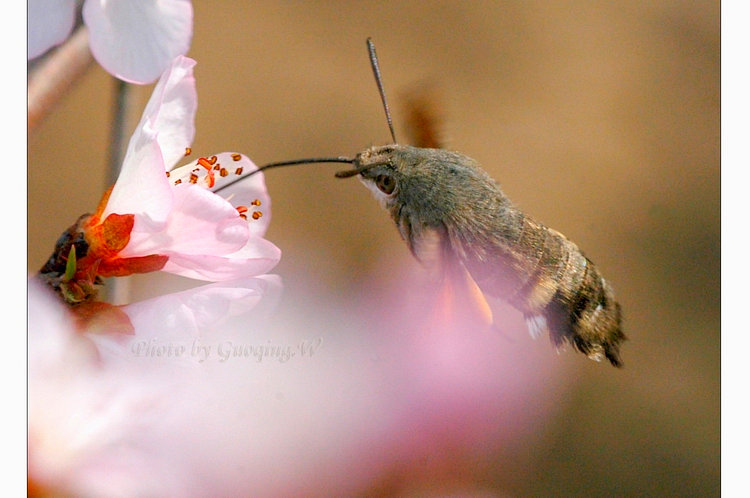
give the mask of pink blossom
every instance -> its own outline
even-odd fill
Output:
[[[45,495],[163,495],[168,492],[180,492],[185,484],[174,474],[175,470],[151,442],[159,438],[154,418],[170,408],[164,393],[171,387],[169,380],[144,369],[137,371],[102,363],[92,342],[75,332],[71,315],[55,296],[32,279],[29,283],[28,392],[28,478],[30,494]],[[145,476],[151,472],[162,473],[164,479],[138,479],[134,476]]]
[[[166,70],[175,56],[187,54],[192,36],[193,10],[190,0],[86,0],[83,5],[83,19],[89,31],[89,41],[93,56],[109,73],[125,81],[142,84],[153,82]],[[28,5],[28,59],[33,59],[67,39],[73,27],[76,7],[75,0],[29,0]]]
[[[263,238],[270,219],[270,199],[261,173],[231,186],[224,193],[232,202],[212,192],[257,168],[245,155],[227,152],[199,159],[182,167],[169,171],[186,153],[195,133],[194,122],[197,100],[193,73],[194,61],[179,55],[159,81],[129,144],[118,180],[102,201],[96,213],[81,224],[89,246],[87,255],[78,262],[78,272],[94,267],[99,276],[118,276],[161,269],[180,275],[201,280],[220,281],[263,274],[275,266],[281,256],[278,248]]]

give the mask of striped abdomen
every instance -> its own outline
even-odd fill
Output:
[[[469,258],[464,262],[483,292],[505,300],[524,313],[530,331],[535,337],[547,329],[553,342],[558,346],[568,342],[592,359],[599,360],[605,357],[615,366],[620,366],[619,345],[625,338],[621,328],[620,307],[609,284],[603,279],[595,265],[583,255],[577,246],[560,233],[536,222],[516,209],[503,215],[501,237],[494,237],[489,243],[495,250],[484,251],[481,257]]]

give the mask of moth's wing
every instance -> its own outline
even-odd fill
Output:
[[[479,246],[468,241],[460,231],[455,230],[448,233],[452,251],[462,263],[478,292],[486,296],[504,300],[512,304],[508,299],[508,294],[519,286],[517,265],[519,264],[514,254],[508,254],[506,249],[502,247],[487,249],[485,245]],[[525,316],[528,330],[533,337],[537,337],[549,330],[549,321],[546,315],[540,314],[529,314]],[[496,327],[497,331],[502,331]]]
[[[399,95],[403,103],[403,126],[408,136],[408,143],[416,147],[441,149],[446,148],[445,123],[442,110],[441,99],[435,86],[427,83],[422,82]]]
[[[412,239],[410,247],[414,255],[425,268],[439,287],[436,304],[436,323],[446,326],[460,326],[466,328],[489,328],[493,323],[492,311],[483,293],[465,266],[448,248],[444,230],[432,229],[423,229],[418,237]]]
[[[494,321],[492,311],[483,293],[468,271],[460,261],[454,261],[449,264],[441,291],[442,305],[450,310],[452,305],[454,310],[453,319],[475,327],[488,328],[492,326]]]

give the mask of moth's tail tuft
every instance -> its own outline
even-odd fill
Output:
[[[600,361],[606,358],[613,366],[621,368],[623,364],[620,354],[620,344],[627,339],[621,328],[622,317],[620,305],[615,300],[613,291],[609,285],[604,279],[600,279],[600,292],[585,296],[571,306],[565,306],[554,300],[550,304],[544,314],[549,326],[551,340],[557,347],[561,347],[570,342],[576,349],[596,361]]]

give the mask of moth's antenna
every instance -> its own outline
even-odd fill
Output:
[[[272,168],[287,166],[316,163],[345,163],[354,164],[357,158],[337,157],[329,157],[327,158],[311,158],[278,162],[267,164],[251,172],[221,186],[213,191],[216,193],[261,171]],[[382,81],[378,60],[374,44],[371,38],[367,38],[367,43],[370,61],[383,105],[391,135],[394,143],[397,143],[391,116],[390,110],[388,106]],[[336,178],[345,178],[357,175],[363,171],[375,165],[369,165],[365,167],[358,167],[351,170],[342,171],[335,174]]]
[[[383,105],[391,135],[394,143],[397,143],[389,107],[386,98],[381,76],[378,60],[374,44],[371,38],[367,38],[367,43],[370,61]]]

